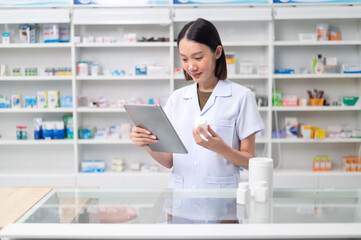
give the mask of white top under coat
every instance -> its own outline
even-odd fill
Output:
[[[197,83],[184,87],[173,92],[170,97],[164,109],[175,129],[188,151],[188,154],[173,154],[173,169],[170,183],[170,187],[179,188],[237,188],[239,180],[239,167],[228,161],[218,154],[210,150],[204,148],[196,144],[192,132],[195,119],[199,116],[205,116],[211,128],[231,147],[238,150],[240,149],[240,140],[245,138],[264,129],[263,123],[257,108],[254,94],[248,88],[232,82],[228,80],[220,80],[213,91],[202,111],[200,109],[197,93]]]

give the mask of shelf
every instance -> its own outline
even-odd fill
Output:
[[[118,43],[81,43],[75,44],[75,47],[84,48],[104,47],[169,47],[171,46],[169,42],[120,42]]]
[[[245,75],[241,74],[237,74],[235,75],[231,75],[227,76],[227,79],[232,80],[242,79],[259,80],[266,80],[268,79],[268,75],[249,74]],[[183,75],[175,75],[174,78],[176,80],[185,80]]]
[[[76,80],[88,81],[106,80],[113,81],[117,81],[140,80],[170,80],[170,76],[168,75],[166,76],[78,76],[77,75]]]
[[[89,145],[93,145],[91,144],[98,145],[115,144],[121,144],[129,145],[127,144],[132,144],[134,143],[130,140],[114,139],[79,139],[78,142],[78,144]]]
[[[13,43],[9,44],[0,44],[0,48],[13,48],[17,49],[28,48],[68,48],[70,49],[72,45],[71,43]]]
[[[267,139],[263,137],[258,137],[260,138],[256,137],[256,144],[261,144],[268,143],[268,139]]]
[[[330,138],[322,139],[309,139],[291,138],[287,138],[285,139],[272,139],[272,143],[361,143],[361,138],[347,138],[329,139]]]
[[[258,107],[258,109],[261,113],[262,112],[268,111],[268,107],[266,106],[261,106],[263,107]]]
[[[72,76],[8,76],[4,77],[0,77],[0,81],[69,81],[73,79]]]
[[[76,142],[73,140],[36,140],[32,139],[24,140],[4,140],[0,139],[0,145],[72,145]]]
[[[267,42],[258,42],[256,41],[252,42],[248,42],[236,41],[230,42],[224,41],[226,42],[222,42],[222,46],[225,47],[268,47],[269,45],[269,43]],[[175,47],[177,47],[177,42],[174,42],[173,45]]]
[[[361,45],[361,41],[353,40],[355,41],[349,40],[351,41],[301,41],[276,41],[273,43],[275,47],[276,46],[345,46],[354,45],[356,46]]]
[[[323,176],[361,176],[361,172],[346,172],[341,170],[323,171],[315,171],[303,169],[275,169],[274,172],[275,176],[290,176],[288,175],[297,176]]]
[[[317,107],[319,106],[310,106],[304,107],[302,106],[290,107],[284,106],[286,107],[272,107],[272,111],[360,111],[361,109],[361,107],[359,106],[345,106],[343,107],[323,106]]]
[[[274,73],[273,78],[278,79],[322,79],[341,78],[339,79],[346,78],[361,78],[361,74],[347,74],[337,73],[335,74],[318,74],[320,75],[312,74],[275,74]]]
[[[49,177],[74,177],[74,170],[70,169],[68,170],[52,168],[53,169],[48,169],[41,171],[42,170],[33,169],[25,171],[23,170],[11,170],[9,169],[0,171],[0,177]]]
[[[91,173],[85,173],[79,172],[78,175],[81,176],[89,176],[93,177],[106,176],[113,177],[132,176],[139,176],[137,175],[144,177],[166,177],[170,176],[170,172],[134,172],[130,171],[118,172],[113,172],[107,171],[109,172]]]
[[[121,108],[79,108],[78,107],[77,112],[88,113],[125,113],[125,110]]]
[[[48,108],[43,109],[31,108],[22,108],[18,109],[14,108],[15,109],[11,108],[6,109],[4,108],[5,109],[0,109],[0,113],[71,113],[73,112],[73,108],[52,108],[54,109]]]

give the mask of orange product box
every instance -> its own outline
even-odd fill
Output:
[[[320,158],[317,156],[313,158],[313,171],[319,171],[320,169]]]
[[[347,172],[354,172],[358,171],[360,161],[358,157],[359,156],[354,156],[350,155],[352,156],[345,156],[341,158],[343,158],[342,165],[343,169]]]

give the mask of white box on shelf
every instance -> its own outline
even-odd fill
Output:
[[[300,33],[298,34],[299,38],[299,41],[303,42],[316,41],[317,41],[317,34],[313,33]]]
[[[240,62],[240,74],[252,74],[253,72],[253,66],[252,62]]]
[[[148,76],[162,76],[169,75],[169,66],[152,65],[148,65],[147,68],[146,72]]]
[[[135,33],[125,33],[124,36],[124,41],[127,42],[136,42],[137,40],[137,34]]]

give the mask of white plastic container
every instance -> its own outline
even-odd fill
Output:
[[[266,181],[259,181],[256,183],[255,192],[255,201],[263,203],[268,201],[269,195],[269,190]]]
[[[272,196],[273,180],[273,159],[269,158],[257,157],[254,158],[251,158],[249,162],[249,183],[251,196],[255,197],[255,191],[257,184],[257,182],[261,181],[265,181],[267,182],[268,190],[268,194],[270,198]]]
[[[198,117],[197,117],[194,124],[195,128],[199,127],[203,128],[207,133],[207,120],[204,116],[200,116]]]
[[[250,195],[249,186],[248,182],[240,182],[238,186],[237,193],[237,204],[241,204],[244,205],[248,203],[249,203],[250,199]]]

